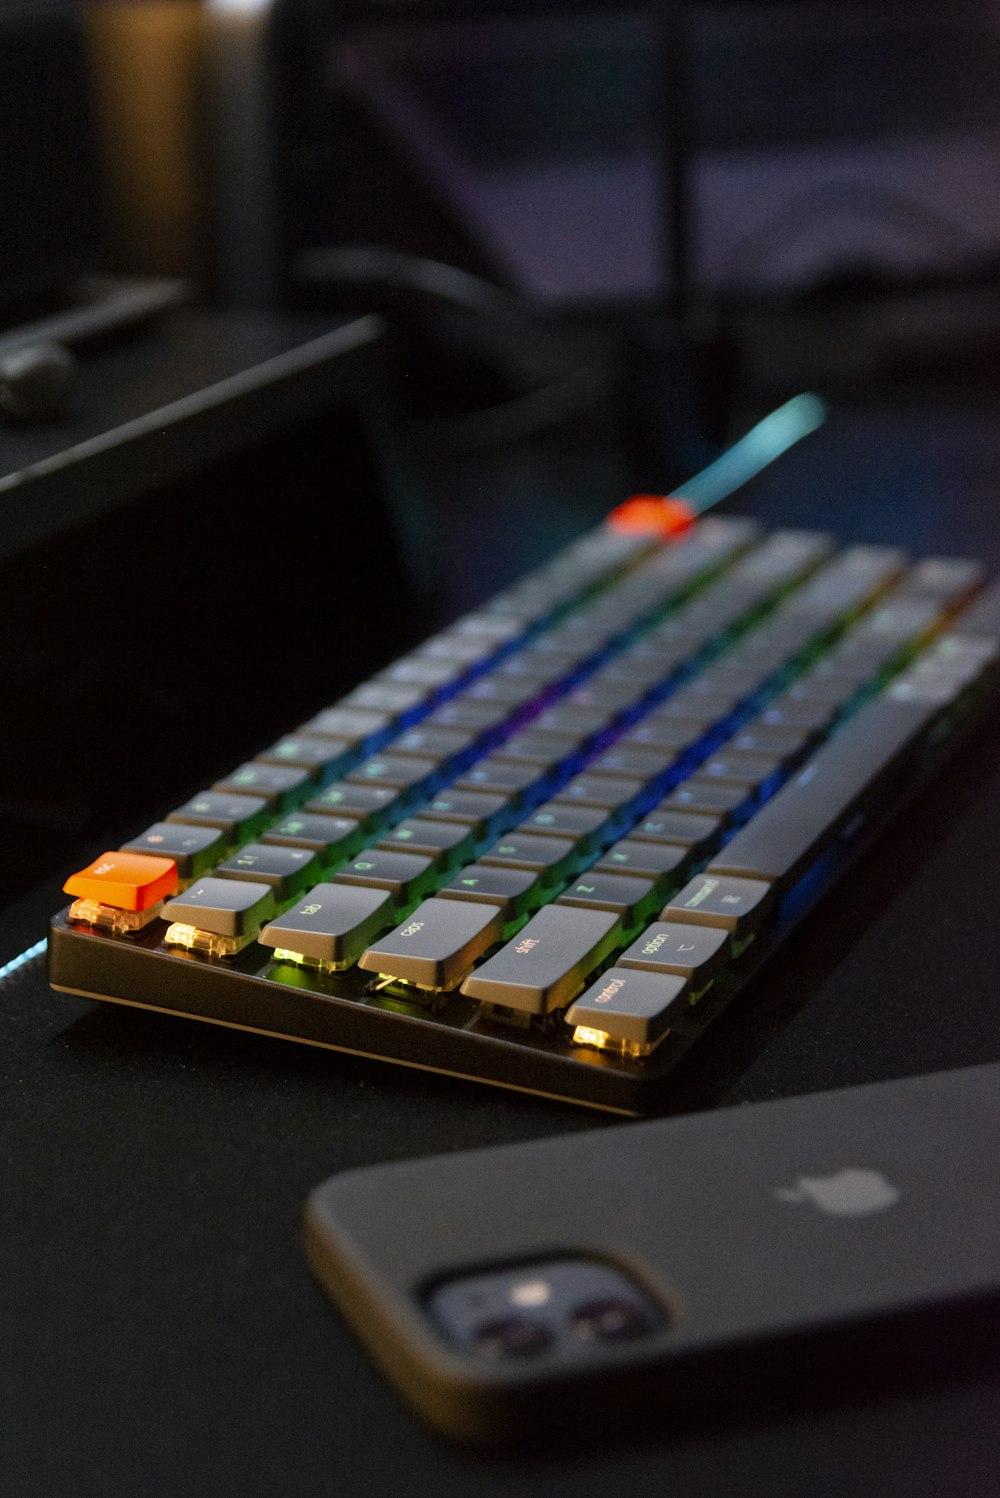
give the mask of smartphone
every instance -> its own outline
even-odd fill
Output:
[[[307,1257],[319,1280],[392,1381],[423,1416],[447,1436],[471,1443],[535,1443],[557,1435],[613,1437],[620,1428],[666,1427],[779,1398],[863,1385],[996,1357],[1000,1322],[1000,1063],[856,1088],[352,1171],[329,1179],[313,1191],[306,1208]]]

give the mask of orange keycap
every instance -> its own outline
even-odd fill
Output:
[[[128,852],[112,851],[104,854],[87,867],[70,877],[63,887],[66,893],[128,911],[143,911],[165,897],[176,893],[178,888],[177,867],[172,859]]]
[[[613,530],[623,533],[639,532],[667,537],[688,529],[697,517],[697,513],[687,501],[672,496],[635,495],[618,506],[607,518],[607,522]]]

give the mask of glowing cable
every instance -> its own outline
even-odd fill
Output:
[[[806,392],[792,398],[760,421],[718,458],[673,492],[675,498],[686,500],[699,515],[751,480],[799,441],[822,425],[828,415],[825,403],[813,393]]]

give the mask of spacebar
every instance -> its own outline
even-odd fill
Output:
[[[861,710],[728,843],[708,866],[709,873],[753,877],[787,884],[793,882],[843,826],[862,810],[866,799],[889,775],[940,710],[940,704],[882,697]]]

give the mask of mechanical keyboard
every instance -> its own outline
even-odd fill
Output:
[[[818,530],[763,531],[748,518],[706,517],[679,536],[664,535],[644,506],[636,523],[617,511],[608,522],[66,882],[73,903],[53,919],[48,943],[53,987],[635,1115],[667,1104],[671,1074],[711,1052],[702,1042],[789,931],[995,701],[1000,670],[1000,585],[987,588],[978,562],[941,556],[915,560],[893,546],[838,545]]]

